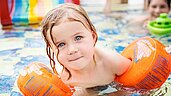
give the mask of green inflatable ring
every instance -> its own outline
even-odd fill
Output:
[[[171,20],[166,13],[161,13],[163,14],[159,14],[161,15],[155,20],[148,23],[147,26],[148,29],[151,34],[160,36],[163,35],[171,35]]]

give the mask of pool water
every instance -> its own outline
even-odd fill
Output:
[[[49,65],[49,60],[45,52],[45,44],[41,36],[40,29],[39,27],[23,27],[19,26],[21,27],[14,27],[13,29],[7,30],[0,30],[0,96],[22,96],[22,95],[19,91],[16,84],[16,80],[20,70],[22,69],[32,62],[36,61],[45,63],[48,67]],[[124,48],[134,40],[141,37],[148,36],[153,37],[157,39],[167,46],[171,44],[171,40],[170,36],[156,37],[149,34],[129,34],[131,33],[126,31],[128,30],[122,31],[121,30],[122,28],[126,28],[127,27],[123,27],[127,22],[127,20],[123,18],[115,18],[107,16],[100,12],[95,13],[93,12],[89,12],[89,15],[91,20],[95,26],[97,30],[99,36],[98,41],[98,45],[106,47],[117,51],[120,53],[122,52]],[[154,93],[151,93],[151,95],[156,96],[169,96],[170,93],[171,95],[171,77],[170,75],[168,79],[159,90]],[[125,13],[129,15],[133,13],[140,13],[143,11],[139,10],[130,10],[128,11],[121,11],[118,13]],[[132,96],[138,96],[138,94],[132,94]]]

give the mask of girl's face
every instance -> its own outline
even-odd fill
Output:
[[[151,0],[150,4],[149,5],[149,12],[152,18],[154,19],[158,17],[161,13],[169,13],[170,10],[168,5],[165,0]]]
[[[93,61],[94,48],[95,42],[95,37],[96,37],[93,33],[93,32],[87,30],[82,23],[75,21],[71,21],[73,22],[66,22],[62,23],[59,25],[53,27],[52,30],[52,34],[56,48],[58,49],[58,54],[57,58],[59,62],[65,66],[66,68],[70,70],[70,69],[75,70],[80,70],[84,68]]]

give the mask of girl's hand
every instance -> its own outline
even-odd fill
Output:
[[[171,45],[168,46],[170,47],[166,47],[165,49],[170,55],[171,53]]]

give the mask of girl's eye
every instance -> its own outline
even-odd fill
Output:
[[[76,36],[75,39],[75,41],[78,41],[82,39],[84,37],[80,36]]]
[[[59,48],[63,47],[65,44],[66,43],[60,43],[56,46]]]
[[[156,8],[158,6],[153,5],[152,8]]]
[[[167,8],[165,7],[167,6],[164,5],[160,6],[160,8]]]

